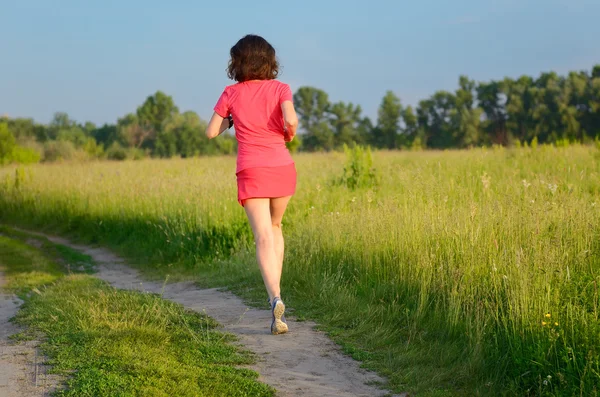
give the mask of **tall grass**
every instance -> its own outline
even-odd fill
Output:
[[[380,176],[377,187],[351,190],[337,182],[345,169],[343,154],[296,155],[299,176],[298,191],[283,221],[287,252],[282,291],[289,305],[320,321],[348,351],[389,377],[392,389],[416,391],[424,395],[455,394],[599,395],[600,376],[600,325],[598,317],[600,272],[600,152],[595,148],[578,146],[563,148],[544,146],[536,148],[413,153],[374,152],[373,165]],[[0,220],[32,227],[43,226],[114,246],[139,259],[140,265],[155,272],[195,272],[241,290],[262,288],[255,262],[250,229],[236,200],[233,157],[207,159],[52,165],[0,170]]]

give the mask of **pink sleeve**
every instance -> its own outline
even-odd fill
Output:
[[[227,89],[225,89],[222,94],[219,98],[214,108],[214,111],[220,116],[224,118],[228,117],[230,113],[229,108],[229,98],[228,94]]]
[[[281,104],[286,101],[293,101],[293,98],[291,90],[289,85],[287,84],[282,84],[282,86],[280,94],[280,98],[279,103]]]

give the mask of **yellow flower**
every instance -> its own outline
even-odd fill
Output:
[[[559,325],[558,322],[555,322],[554,325],[557,326]]]
[[[548,312],[545,316],[546,318],[550,318],[551,316],[550,312],[549,314]]]
[[[547,323],[544,321],[542,321],[542,326],[545,326]]]

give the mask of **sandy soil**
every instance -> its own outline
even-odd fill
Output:
[[[44,357],[39,354],[37,347],[39,343],[38,341],[29,341],[16,343],[8,337],[19,332],[19,328],[8,321],[15,315],[22,302],[13,295],[3,293],[1,288],[4,282],[3,274],[0,268],[0,397],[29,397],[48,396],[59,381],[58,376],[46,374],[48,368],[44,363]]]

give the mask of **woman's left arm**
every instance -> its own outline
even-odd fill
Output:
[[[219,113],[214,112],[210,120],[206,130],[206,136],[210,139],[215,138],[229,128],[229,118],[224,118],[218,114]]]

